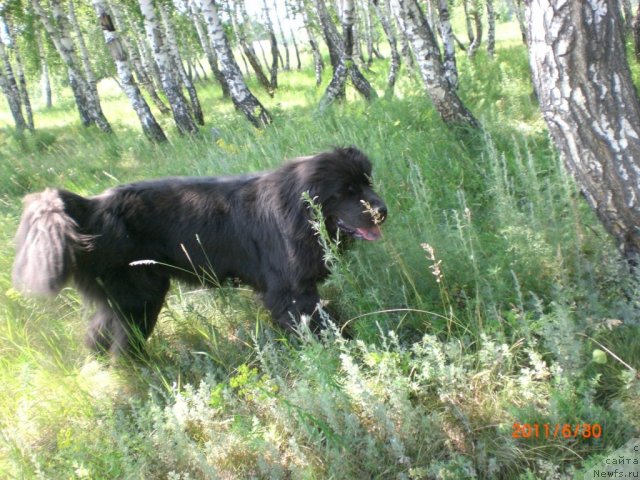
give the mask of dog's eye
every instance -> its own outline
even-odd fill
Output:
[[[356,188],[352,185],[348,185],[346,189],[347,194],[351,195],[355,195],[357,192],[356,193]]]

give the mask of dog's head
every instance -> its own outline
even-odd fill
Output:
[[[334,239],[339,231],[351,237],[372,241],[379,239],[381,235],[379,226],[387,219],[387,206],[373,189],[371,175],[371,163],[364,153],[353,147],[348,148],[337,148],[332,151],[319,154],[304,160],[300,164],[311,198],[321,206],[327,229]]]

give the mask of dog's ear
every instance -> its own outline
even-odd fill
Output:
[[[345,160],[358,161],[362,157],[366,157],[363,152],[356,147],[352,145],[345,147],[334,147],[334,148],[332,153],[337,157],[341,157]]]
[[[370,177],[372,168],[371,163],[367,155],[355,146],[350,146],[346,147],[337,147],[331,152],[339,163],[346,166],[346,171],[352,175],[357,176],[364,174]]]
[[[300,193],[304,192],[308,192],[311,198],[317,203],[321,204],[328,200],[339,188],[338,182],[335,181],[336,167],[335,162],[340,159],[335,158],[334,152],[324,152],[314,156],[305,158],[300,160],[296,170],[296,179]]]

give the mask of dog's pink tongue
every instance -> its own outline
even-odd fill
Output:
[[[377,225],[370,228],[358,228],[357,231],[365,240],[372,241],[378,240],[381,236],[380,228]]]

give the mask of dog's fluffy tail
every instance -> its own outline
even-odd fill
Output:
[[[15,239],[17,252],[13,267],[13,283],[16,288],[25,293],[37,295],[56,295],[71,275],[76,250],[82,247],[81,235],[79,235],[76,222],[65,210],[65,204],[59,190],[47,189],[42,192],[29,195],[24,200],[25,207]]]

